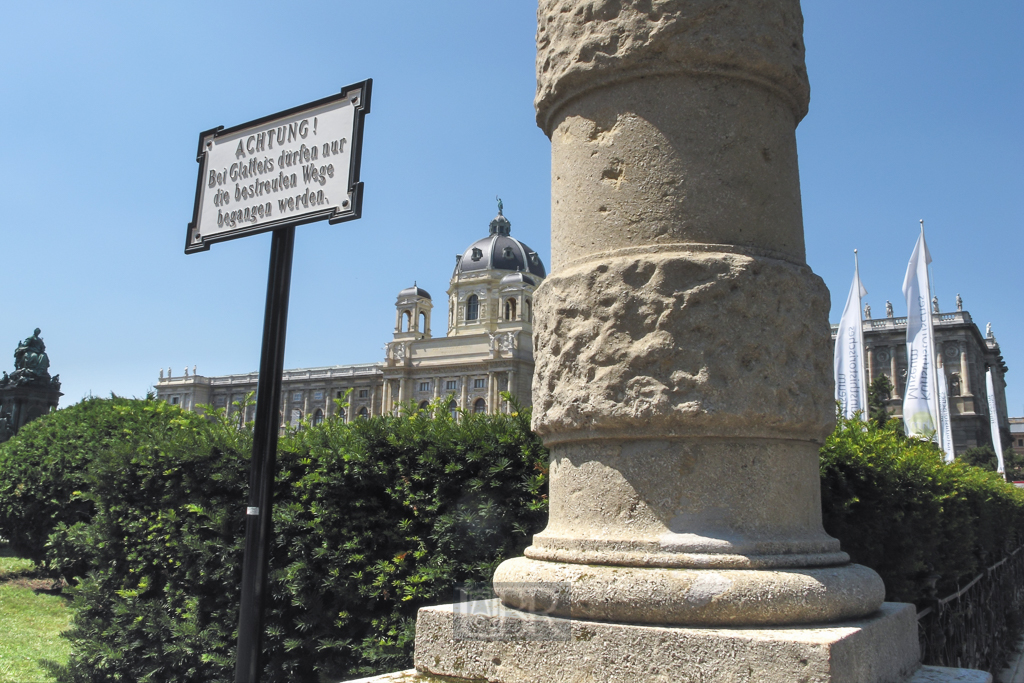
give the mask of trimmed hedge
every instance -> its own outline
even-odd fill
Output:
[[[822,502],[825,531],[839,539],[853,561],[874,568],[886,582],[886,600],[918,603],[928,596],[929,577],[937,579],[940,596],[955,591],[956,585],[1024,543],[1024,492],[1005,482],[1001,476],[958,461],[945,465],[940,450],[931,442],[904,437],[900,421],[891,420],[882,425],[841,419],[821,452]]]
[[[546,519],[547,453],[529,429],[529,412],[495,416],[464,414],[456,422],[438,402],[431,410],[346,423],[333,419],[282,438],[279,447],[269,594],[264,643],[266,681],[338,680],[410,666],[415,614],[420,606],[451,601],[456,583],[488,581],[497,563],[519,553]],[[159,403],[162,427],[123,430],[100,450],[78,451],[76,442],[66,446],[80,466],[74,495],[93,506],[77,522],[57,524],[49,550],[53,566],[91,568],[74,590],[75,628],[69,633],[74,653],[61,681],[79,683],[117,681],[230,681],[233,672],[251,431],[216,411],[207,419]],[[131,425],[152,414],[154,402],[119,400]],[[58,458],[59,438],[48,443]]]
[[[92,461],[118,444],[148,434],[155,434],[157,438],[166,438],[174,431],[193,431],[202,420],[197,416],[172,407],[161,401],[113,398],[89,398],[71,407],[42,416],[24,426],[16,437],[0,445],[0,535],[6,538],[17,552],[45,566],[55,576],[64,575],[70,578],[84,574],[86,567],[76,559],[61,555],[47,559],[47,542],[53,532],[92,518],[95,506],[88,495],[89,485],[85,474]]]
[[[441,401],[428,410],[346,423],[333,419],[283,437],[279,446],[269,598],[265,637],[266,681],[342,680],[410,666],[415,613],[421,605],[449,602],[457,583],[488,581],[498,561],[518,554],[546,519],[547,452],[529,429],[529,411],[493,416],[465,414],[453,421]],[[203,418],[157,401],[94,399],[35,421],[0,449],[0,533],[80,584],[72,590],[77,617],[71,637],[74,653],[63,683],[123,681],[227,681],[232,680],[251,431],[215,410]],[[887,599],[918,602],[927,596],[930,576],[943,595],[1024,541],[1024,494],[993,474],[960,462],[945,466],[935,445],[903,436],[898,420],[879,424],[841,420],[821,452],[823,523],[855,561],[875,568],[887,583]]]

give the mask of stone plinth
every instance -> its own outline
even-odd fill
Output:
[[[513,683],[723,683],[774,681],[795,683],[991,683],[992,677],[984,672],[936,667],[919,667],[917,662],[916,619],[912,606],[886,602],[878,612],[865,619],[815,627],[760,629],[703,629],[614,624],[566,620],[504,609],[493,600],[468,614],[446,606],[422,609],[418,618],[415,670],[362,679],[350,683],[455,682],[461,681]],[[553,637],[539,641],[544,632]]]
[[[56,409],[60,398],[63,394],[59,390],[59,385],[54,385],[47,377],[47,381],[42,382],[0,387],[0,416],[7,418],[7,430],[0,431],[0,441],[6,440],[6,436],[14,435],[27,423]]]

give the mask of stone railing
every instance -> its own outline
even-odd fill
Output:
[[[864,332],[873,331],[904,329],[907,325],[907,316],[901,317],[890,317],[866,319],[862,322]],[[933,325],[940,326],[964,324],[974,322],[967,311],[955,311],[957,312],[933,314]],[[838,324],[831,324],[831,335],[834,340],[838,329]]]
[[[1022,546],[1001,561],[986,569],[954,594],[941,598],[932,598],[928,606],[918,613],[919,637],[923,664],[971,668],[993,671],[1013,652],[1021,626],[1020,611],[1024,604],[1024,554]]]

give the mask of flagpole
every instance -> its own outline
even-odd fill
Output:
[[[862,314],[864,305],[861,292],[864,290],[859,274],[859,261],[858,250],[854,248],[855,264],[855,273],[858,290],[858,341],[862,356],[862,361],[859,365],[859,384],[861,388],[862,406],[862,419],[867,422],[870,415],[870,409],[868,405],[868,387],[866,383],[867,371],[865,365],[867,361],[867,356],[864,342]]]
[[[928,324],[931,364],[931,401],[937,424],[936,440],[942,450],[941,418],[938,397],[938,380],[937,375],[938,369],[937,364],[939,360],[936,354],[936,347],[934,335],[934,327],[932,305],[931,274],[930,261],[926,255],[925,264],[928,294],[927,298]],[[927,255],[930,256],[925,236],[923,219],[919,219],[921,238]]]

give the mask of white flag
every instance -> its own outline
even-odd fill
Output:
[[[986,385],[988,397],[988,403],[991,433],[993,445],[997,458],[997,472],[1001,474],[1005,472],[1004,461],[998,422],[998,416],[996,403],[993,377],[991,368],[989,368],[986,374]]]
[[[953,462],[955,455],[951,429],[951,425],[948,401],[948,393],[945,372],[942,368],[937,368],[937,385],[939,416],[939,444],[941,449],[944,453],[944,459],[947,464]]]
[[[927,265],[932,261],[925,242],[922,224],[922,230],[909,263],[902,289],[907,303],[907,334],[906,338],[908,369],[903,406],[904,432],[909,436],[935,437],[938,428],[937,401],[935,382],[932,320],[930,308],[930,290],[928,280]]]
[[[859,266],[855,264],[855,272],[849,295],[839,324],[835,345],[834,360],[835,398],[840,404],[843,416],[851,420],[859,412],[861,419],[867,419],[867,389],[865,379],[864,356],[864,344],[861,319],[861,298],[868,293],[862,286],[859,276]]]

